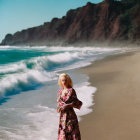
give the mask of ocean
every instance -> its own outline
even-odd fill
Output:
[[[82,67],[89,65],[93,62],[106,57],[106,56],[113,55],[126,52],[134,50],[134,48],[130,48],[124,47],[125,48],[117,47],[113,48],[109,47],[95,47],[97,46],[89,47],[77,47],[71,46],[67,47],[55,46],[56,47],[38,46],[33,47],[27,46],[0,46],[0,140],[56,140],[57,136],[59,117],[59,113],[56,112],[57,101],[57,93],[60,88],[57,83],[59,74],[64,72],[69,74],[73,81],[76,92],[78,97],[83,103],[81,110],[75,109],[79,121],[83,121],[82,120],[81,116],[89,113],[93,111],[90,106],[95,104],[93,100],[94,95],[98,89],[90,85],[88,75],[79,73],[77,70]]]

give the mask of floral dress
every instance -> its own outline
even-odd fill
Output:
[[[74,107],[70,107],[64,110],[62,110],[62,106],[66,103],[66,104],[71,103],[73,103],[75,108],[80,109],[83,103],[78,99],[75,91],[73,88],[68,88],[68,89],[66,92],[63,88],[58,91],[57,102],[57,112],[61,113],[60,114],[59,123],[58,136],[58,140],[81,140],[81,137],[79,127],[78,120],[75,112],[73,108]]]

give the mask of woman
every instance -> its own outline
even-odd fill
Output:
[[[58,92],[57,101],[57,112],[61,113],[60,114],[59,123],[58,136],[58,140],[81,140],[81,137],[79,127],[78,120],[75,112],[73,108],[73,107],[79,109],[80,109],[83,103],[78,99],[75,90],[73,88],[73,84],[71,79],[69,75],[64,73],[63,73],[59,76],[58,83],[61,88]]]

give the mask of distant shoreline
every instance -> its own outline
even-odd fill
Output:
[[[115,47],[113,48],[118,47],[140,47],[140,42],[138,41],[134,42],[127,40],[123,40],[125,41],[94,41],[90,42],[92,41],[88,42],[85,41],[83,42],[67,43],[59,41],[57,42],[54,41],[53,44],[51,41],[50,43],[44,42],[37,42],[32,44],[32,43],[17,44],[13,45],[4,45],[0,44],[0,46],[18,46],[25,47],[23,46],[36,47],[40,46],[55,47],[59,46],[64,47],[71,47],[69,46],[76,47],[93,47],[91,46],[96,47]]]

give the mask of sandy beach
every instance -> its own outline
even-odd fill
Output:
[[[88,74],[90,79],[89,80],[92,86],[97,87],[97,90],[93,97],[95,105],[91,106],[93,108],[93,112],[89,114],[82,117],[82,121],[79,122],[82,140],[139,140],[140,138],[140,81],[140,73],[139,75],[140,67],[140,51],[136,52],[126,52],[125,54],[121,54],[113,56],[109,56],[104,59],[95,62],[89,66],[80,69],[80,72]]]

